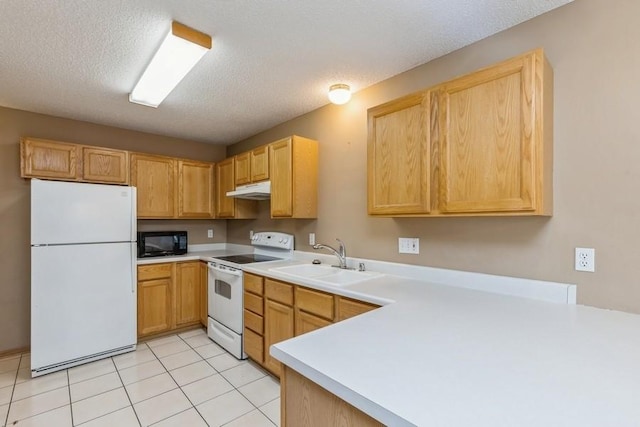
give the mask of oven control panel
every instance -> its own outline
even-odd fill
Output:
[[[277,232],[257,232],[253,234],[251,240],[251,244],[254,246],[273,248],[288,250],[292,250],[294,247],[294,236],[289,234]]]

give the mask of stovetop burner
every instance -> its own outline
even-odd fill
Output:
[[[252,263],[279,260],[283,258],[279,258],[270,256],[253,254],[241,254],[239,255],[234,255],[219,257],[215,258],[221,261],[226,261],[238,264],[245,264]]]

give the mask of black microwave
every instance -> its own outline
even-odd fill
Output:
[[[188,245],[187,240],[187,231],[152,231],[148,232],[137,232],[138,258],[148,257],[178,255],[186,254]]]

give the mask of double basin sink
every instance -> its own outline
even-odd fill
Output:
[[[317,282],[328,285],[342,287],[384,276],[382,273],[363,271],[347,270],[325,265],[303,264],[295,265],[281,267],[271,268],[271,271],[287,275],[295,278],[311,280]]]

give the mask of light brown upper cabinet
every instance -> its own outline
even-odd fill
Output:
[[[370,109],[368,117],[368,205],[370,214],[390,216],[552,215],[552,152],[553,74],[541,48],[407,97]]]
[[[178,217],[183,218],[213,218],[215,214],[214,211],[214,165],[210,163],[185,160],[178,160]]]
[[[78,145],[40,139],[30,138],[22,138],[20,142],[21,147],[21,176],[27,178],[36,177],[66,180],[76,180],[78,177],[78,159],[80,150]]]
[[[316,141],[295,135],[269,144],[269,172],[271,183],[271,218],[317,218],[318,141]]]
[[[216,217],[226,219],[244,219],[257,217],[257,202],[252,200],[236,199],[226,196],[226,193],[235,189],[235,157],[230,157],[216,164],[215,168],[216,172],[215,180],[216,182]]]
[[[138,218],[173,218],[175,215],[175,185],[174,181],[175,175],[176,162],[173,158],[136,153],[131,153],[131,185],[137,187],[137,214]]]
[[[269,178],[269,153],[267,144],[249,151],[241,153],[235,156],[235,185],[243,185],[266,180]]]
[[[116,184],[126,185],[129,181],[129,160],[127,151],[119,150],[32,138],[21,138],[21,176],[27,178],[39,178],[70,181]]]
[[[425,91],[401,98],[373,108],[368,111],[368,214],[382,214],[386,215],[403,214],[421,214],[430,212],[430,113],[431,91]]]
[[[82,180],[89,182],[111,183],[118,184],[127,184],[129,181],[129,157],[127,151],[101,148],[95,147],[83,146],[82,149]]]

